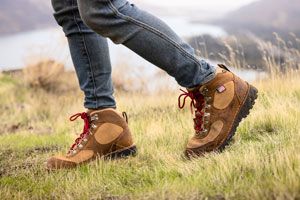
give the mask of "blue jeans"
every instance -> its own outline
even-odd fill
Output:
[[[122,44],[155,65],[159,67],[173,77],[182,87],[191,88],[207,82],[213,79],[215,75],[215,67],[202,60],[198,59],[195,55],[194,49],[173,32],[166,24],[154,16],[138,8],[134,5],[125,0],[52,0],[52,4],[55,11],[54,15],[59,25],[61,25],[68,40],[72,58],[81,88],[85,95],[85,107],[89,109],[109,108],[117,106],[113,96],[113,87],[111,75],[111,66],[107,38],[111,39],[115,44]]]

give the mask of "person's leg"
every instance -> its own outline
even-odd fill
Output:
[[[53,6],[56,12],[55,17],[63,29],[68,39],[71,53],[80,84],[81,88],[85,94],[85,107],[88,108],[88,112],[79,113],[72,116],[69,120],[73,121],[80,117],[84,122],[84,127],[83,131],[71,147],[66,156],[54,156],[48,159],[46,166],[47,169],[52,170],[64,168],[72,168],[82,164],[93,160],[97,157],[112,158],[117,158],[130,156],[136,154],[136,147],[133,142],[132,136],[126,120],[128,118],[123,116],[115,110],[115,101],[113,97],[113,90],[111,76],[111,66],[109,57],[107,40],[90,30],[82,21],[79,14],[76,0],[52,0]]]
[[[139,9],[134,5],[125,0],[78,0],[80,14],[83,20],[89,27],[102,36],[110,38],[115,44],[122,44],[129,48],[147,60],[166,71],[170,75],[176,79],[181,86],[190,88],[209,81],[215,77],[215,68],[203,60],[198,59],[195,55],[194,49],[182,40],[163,22],[154,16],[144,11]]]
[[[235,75],[222,65],[216,68],[204,61],[196,58],[194,51],[189,45],[185,43],[165,24],[155,17],[139,9],[125,0],[78,0],[80,13],[85,23],[96,32],[105,37],[109,38],[116,43],[121,43],[157,66],[161,68],[174,77],[180,85],[190,89],[181,95],[184,101],[188,97],[192,99],[191,107],[194,107],[195,113],[194,123],[195,133],[194,137],[189,141],[186,150],[187,157],[200,156],[207,152],[214,151],[221,151],[228,145],[242,119],[246,117],[253,106],[257,97],[257,89]],[[179,97],[179,107],[183,109],[185,102],[181,104]]]
[[[87,109],[112,108],[116,108],[116,104],[113,95],[113,88],[111,74],[111,65],[107,40],[90,29],[83,23],[78,11],[77,0],[52,0],[52,4],[55,11],[54,15],[57,22],[62,28],[68,40],[69,45],[72,58],[78,78],[80,86],[85,95],[85,102],[84,104]]]

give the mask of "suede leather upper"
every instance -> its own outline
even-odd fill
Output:
[[[47,163],[47,169],[71,168],[83,163],[88,162],[94,159],[98,156],[100,157],[105,156],[117,151],[121,151],[130,147],[133,146],[133,142],[132,138],[131,133],[125,120],[122,116],[113,109],[104,109],[106,110],[94,111],[87,111],[90,119],[91,127],[87,136],[81,140],[80,144],[78,145],[71,151],[66,155],[55,156],[49,159]]]
[[[246,98],[250,88],[250,85],[246,82],[242,80],[231,72],[221,66],[218,68],[216,76],[213,80],[204,85],[203,85],[198,88],[194,89],[194,91],[198,90],[206,98],[210,98],[205,102],[210,106],[204,110],[208,116],[204,119],[208,122],[204,124],[204,130],[208,131],[201,134],[195,134],[192,139],[188,142],[186,152],[187,156],[200,156],[207,152],[213,151],[218,149],[224,142],[229,136],[230,131],[232,131],[234,123]]]

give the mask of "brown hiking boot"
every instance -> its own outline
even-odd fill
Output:
[[[257,89],[241,79],[228,70],[224,65],[219,65],[216,76],[214,79],[207,83],[196,88],[190,90],[179,96],[179,106],[181,109],[184,107],[186,98],[188,97],[192,99],[191,108],[195,110],[194,127],[196,132],[193,138],[188,142],[186,151],[185,153],[188,158],[202,156],[204,153],[214,151],[222,151],[229,143],[234,135],[239,124],[243,118],[247,117],[254,104],[258,93]],[[181,103],[181,98],[184,97],[183,105]]]
[[[72,168],[84,163],[90,162],[98,157],[115,159],[130,156],[136,154],[136,147],[133,143],[132,138],[127,122],[127,115],[123,112],[123,117],[113,109],[106,109],[102,110],[89,111],[86,113],[80,113],[75,115],[70,118],[71,121],[73,121],[80,117],[84,120],[84,126],[83,133],[78,137],[66,156],[55,156],[49,159],[47,163],[47,169],[51,170],[54,169],[68,168]]]

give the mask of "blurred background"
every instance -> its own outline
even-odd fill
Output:
[[[160,70],[121,45],[109,43],[113,68],[113,79],[118,110],[128,112],[129,124],[139,148],[139,156],[121,161],[109,161],[100,159],[96,162],[70,171],[45,172],[44,163],[51,155],[67,151],[72,140],[78,137],[83,125],[81,120],[69,124],[68,117],[75,113],[86,110],[83,106],[84,94],[79,88],[65,37],[61,29],[54,20],[50,0],[0,0],[0,200],[25,199],[93,199],[113,200],[146,199],[197,199],[300,200],[300,69],[300,0],[130,0],[136,5],[156,15],[166,22],[185,40],[196,49],[197,55],[214,63],[224,63],[259,89],[259,97],[251,114],[239,127],[232,146],[224,154],[212,153],[199,160],[190,162],[183,158],[182,154],[190,135],[194,133],[189,99],[184,110],[179,110],[177,99],[180,91],[175,81]]]
[[[213,0],[184,0],[131,0],[131,2],[161,18],[196,49],[198,56],[209,60],[214,63],[222,63],[239,68],[238,73],[249,81],[265,76],[270,70],[271,64],[273,69],[275,64],[277,70],[284,71],[288,68],[299,68],[300,30],[300,0]],[[0,11],[0,71],[9,71],[23,68],[34,63],[47,60],[58,62],[64,65],[65,70],[73,70],[72,64],[66,40],[61,29],[54,21],[50,0],[1,0]],[[139,77],[143,74],[144,78],[140,81],[140,85],[147,81],[146,73],[150,79],[159,75],[164,76],[164,73],[121,45],[117,46],[110,42],[111,59],[113,64],[115,76],[118,76],[118,69],[122,72],[132,70],[126,79],[132,79],[132,76]]]

